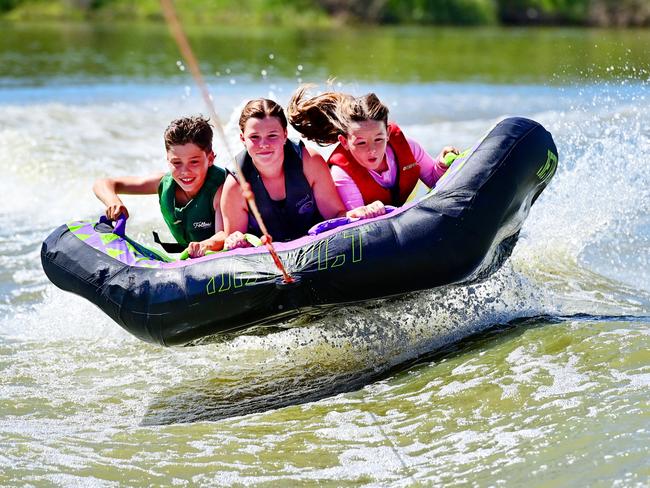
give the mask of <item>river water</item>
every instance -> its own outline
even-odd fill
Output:
[[[191,33],[232,148],[239,151],[236,119],[244,101],[266,95],[284,103],[298,83],[336,77],[335,85],[354,94],[374,91],[391,107],[391,117],[433,154],[446,144],[468,146],[505,115],[522,115],[536,119],[554,134],[561,158],[556,177],[531,210],[511,259],[486,282],[466,287],[450,287],[338,310],[325,317],[305,317],[276,329],[185,348],[162,348],[137,341],[90,304],[51,285],[40,268],[40,244],[50,231],[68,219],[97,217],[103,209],[90,190],[95,178],[107,175],[144,174],[165,168],[161,133],[172,118],[206,110],[163,27],[152,26],[4,25],[0,51],[0,160],[4,200],[0,216],[0,486],[544,486],[648,486],[650,482],[650,146],[649,73],[642,57],[650,37],[648,32],[399,29],[323,32],[196,30]],[[150,230],[163,228],[155,197],[129,197],[129,232],[137,239],[151,243]],[[227,159],[220,141],[216,142],[219,159]]]

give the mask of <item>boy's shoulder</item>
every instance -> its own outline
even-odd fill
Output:
[[[206,178],[213,177],[225,177],[227,174],[227,170],[221,166],[213,165],[208,168],[208,172],[207,173]]]
[[[208,168],[205,180],[202,186],[216,187],[220,187],[225,181],[226,177],[228,173],[223,167],[213,165]]]

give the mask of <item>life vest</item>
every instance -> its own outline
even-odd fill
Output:
[[[418,182],[420,171],[420,165],[416,162],[407,140],[398,125],[390,123],[388,127],[388,144],[392,149],[396,159],[397,167],[397,174],[395,184],[390,188],[386,188],[377,183],[370,174],[368,169],[359,164],[348,150],[339,145],[330,156],[327,164],[339,166],[351,177],[361,192],[365,205],[380,199],[384,204],[399,206],[403,205]]]
[[[274,241],[281,242],[295,239],[304,236],[313,225],[323,220],[318,210],[312,190],[304,174],[302,157],[303,143],[297,144],[287,139],[284,148],[284,173],[286,198],[281,201],[272,200],[250,156],[246,150],[237,155],[236,160],[252,190],[255,197],[255,201],[265,224]],[[260,227],[253,215],[249,210],[249,219],[248,232],[257,235],[261,235]]]
[[[183,246],[187,246],[191,242],[198,242],[212,237],[215,233],[215,221],[214,198],[217,191],[224,182],[226,174],[225,170],[213,165],[208,168],[205,180],[197,195],[182,208],[176,208],[176,192],[177,184],[169,173],[162,178],[158,188],[159,202],[163,217],[170,231],[177,242]]]

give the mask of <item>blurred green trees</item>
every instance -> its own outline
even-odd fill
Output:
[[[528,23],[582,23],[587,19],[590,6],[591,3],[597,3],[592,0],[501,0],[497,1],[498,15],[501,21],[505,23],[515,24]]]
[[[463,25],[505,24],[510,25],[550,25],[563,24],[593,26],[650,26],[650,0],[175,0],[180,12],[196,21],[211,22],[216,21],[247,25],[274,23],[290,24],[294,21],[302,25],[313,23],[401,23]],[[9,19],[42,18],[58,18],[73,19],[86,18],[161,19],[158,0],[0,0],[0,14]]]
[[[496,21],[496,11],[494,7],[494,0],[387,0],[382,20],[389,22],[409,22],[439,24],[462,25],[491,24]]]
[[[650,0],[495,0],[498,11],[497,16],[502,23],[509,24],[570,24],[600,26],[650,26]]]

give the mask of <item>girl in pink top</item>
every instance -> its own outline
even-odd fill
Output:
[[[403,137],[398,127],[388,125],[388,109],[373,93],[359,97],[330,91],[314,97],[307,96],[308,86],[301,86],[292,97],[287,110],[289,121],[303,136],[322,145],[337,143],[341,144],[330,158],[331,172],[339,194],[347,209],[357,209],[358,217],[370,217],[385,214],[384,204],[393,204],[397,200],[401,204],[416,185],[418,178],[431,189],[448,168],[443,159],[448,152],[459,153],[456,148],[447,145],[434,160],[415,140]],[[417,171],[419,165],[419,174],[404,177],[408,171]],[[397,156],[391,146],[399,153]]]
[[[443,159],[446,152],[454,152],[458,150],[450,146],[445,147],[435,160],[415,141],[407,137],[407,141],[415,159],[420,167],[420,180],[428,187],[432,189],[448,168]],[[364,205],[362,194],[352,178],[340,166],[332,166],[331,171],[338,193],[347,209],[353,209]],[[377,183],[386,188],[392,187],[395,183],[397,172],[397,162],[393,151],[388,145],[385,152],[385,159],[389,168],[383,172],[379,172],[369,169],[369,173]]]

